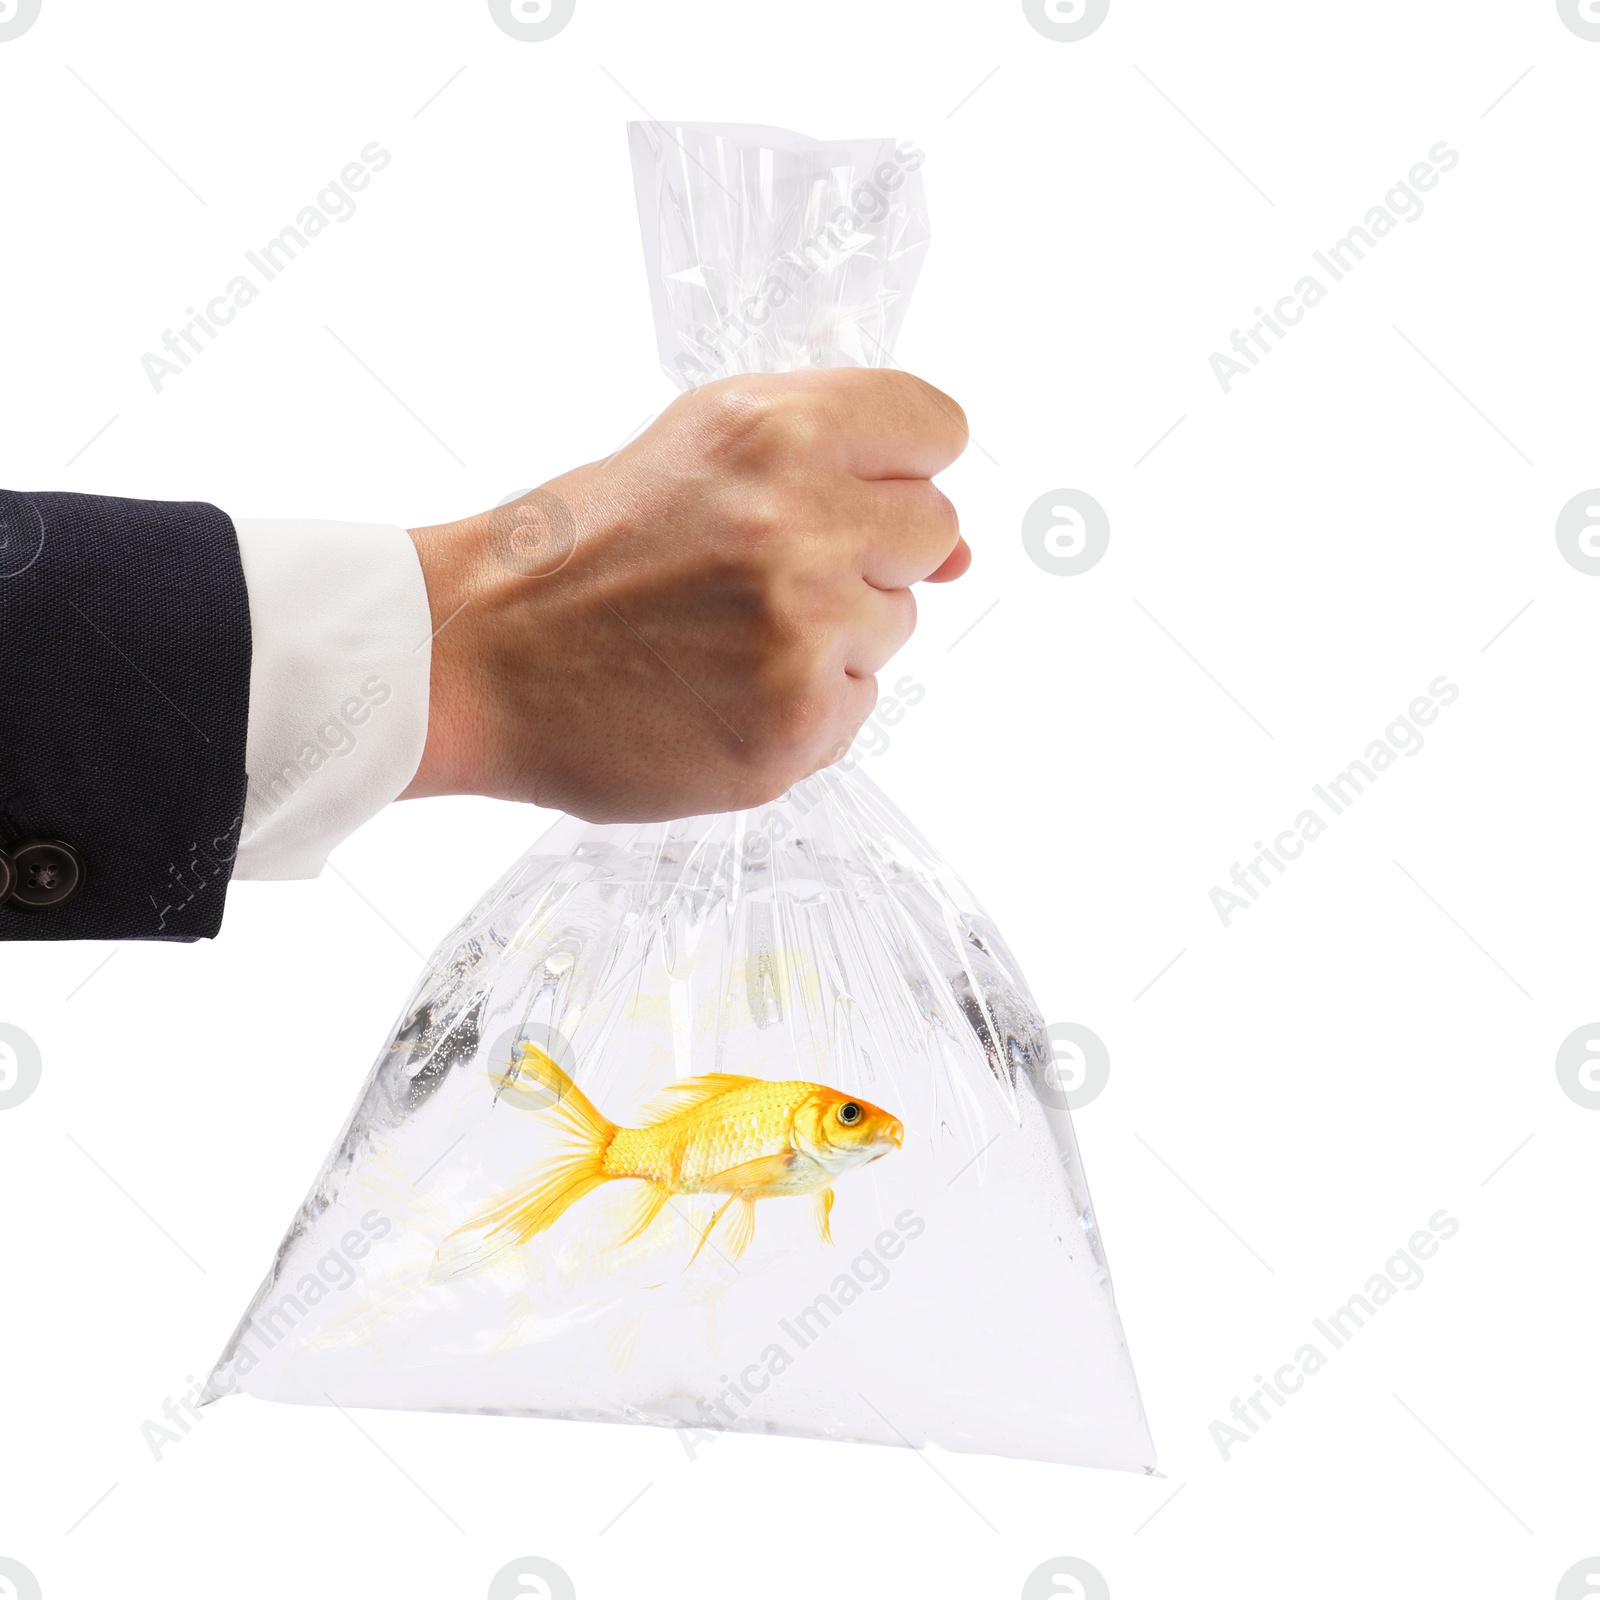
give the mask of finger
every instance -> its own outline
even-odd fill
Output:
[[[956,508],[944,493],[926,479],[892,479],[860,484],[846,498],[843,510],[861,541],[860,570],[867,583],[885,590],[901,589],[926,578],[946,565],[962,542]]]
[[[942,583],[956,579],[964,575],[969,569],[972,563],[972,552],[964,538],[958,538],[955,548],[939,568],[927,576],[925,582]]]
[[[819,758],[819,766],[838,762],[848,753],[868,718],[876,707],[878,696],[878,685],[875,675],[848,678],[845,693],[841,700],[832,742]]]
[[[842,653],[844,672],[851,678],[867,678],[877,673],[909,640],[915,629],[917,613],[915,598],[908,588],[884,590],[862,584],[852,608],[853,613],[843,632]]]
[[[822,402],[822,412],[839,462],[861,479],[928,478],[947,467],[965,450],[968,438],[965,414],[955,401],[927,382],[897,369],[834,369],[802,375]]]

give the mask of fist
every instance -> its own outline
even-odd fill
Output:
[[[966,447],[964,413],[938,389],[896,370],[832,369],[723,379],[683,395],[623,451],[557,477],[522,500],[458,523],[413,530],[435,627],[426,754],[407,794],[476,793],[534,802],[599,822],[648,821],[758,806],[844,754],[877,700],[876,674],[914,631],[912,583],[958,578],[971,561],[952,504],[930,480]]]

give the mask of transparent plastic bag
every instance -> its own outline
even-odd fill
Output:
[[[667,374],[684,389],[729,374],[819,367],[887,365],[929,240],[920,171],[923,155],[913,144],[871,139],[821,143],[775,128],[709,124],[630,123],[629,134],[638,207],[661,359]]]
[[[439,946],[331,1156],[207,1385],[207,1399],[240,1390],[276,1400],[642,1422],[678,1426],[692,1455],[729,1429],[926,1446],[1153,1472],[1153,1454],[1045,1025],[1003,940],[968,890],[862,773],[833,767],[755,811],[642,826],[558,821]],[[927,239],[916,152],[884,140],[819,145],[776,129],[636,124],[629,129],[664,367],[687,386],[728,370],[885,362]]]

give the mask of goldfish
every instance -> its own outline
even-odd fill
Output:
[[[530,1042],[521,1043],[519,1060],[499,1084],[506,1098],[551,1117],[566,1136],[568,1146],[530,1181],[506,1193],[446,1238],[479,1233],[501,1248],[522,1244],[548,1229],[580,1199],[609,1182],[631,1181],[640,1185],[618,1247],[641,1236],[673,1196],[723,1195],[687,1263],[691,1265],[728,1209],[738,1206],[725,1234],[727,1258],[737,1260],[753,1239],[757,1200],[786,1196],[812,1196],[814,1224],[823,1243],[832,1244],[830,1218],[837,1179],[903,1146],[904,1127],[900,1119],[862,1099],[810,1081],[776,1081],[719,1072],[680,1080],[642,1109],[643,1126],[622,1127],[602,1114],[557,1062]]]

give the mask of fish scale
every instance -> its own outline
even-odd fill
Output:
[[[792,1151],[794,1110],[822,1087],[805,1081],[760,1082],[732,1089],[638,1128],[619,1128],[606,1153],[606,1172],[611,1176],[644,1178],[689,1193],[708,1179],[753,1160]]]

